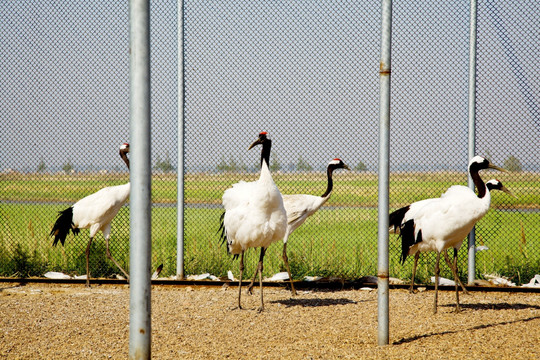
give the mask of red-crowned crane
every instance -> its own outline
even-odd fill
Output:
[[[493,179],[486,182],[486,187],[488,191],[497,190],[502,191],[512,196],[514,196],[499,180]],[[425,200],[419,201],[410,205],[411,207],[407,213],[408,217],[414,217],[414,211],[420,208],[428,202],[436,199],[427,199]],[[413,254],[415,255],[413,264],[411,284],[409,290],[412,294],[414,286],[414,280],[417,266],[418,258],[419,260],[420,250]],[[452,269],[452,263],[451,263],[447,253],[447,248],[443,253],[446,262],[450,269]],[[465,287],[461,281],[459,277],[456,277],[457,281],[464,292],[465,293],[469,293]],[[391,227],[389,232],[400,234],[399,227],[396,228]],[[463,187],[451,187],[451,189],[456,190],[462,190]],[[395,216],[399,216],[398,211],[394,212]],[[442,195],[442,196],[446,196],[448,193],[448,191]]]
[[[391,213],[389,224],[394,230],[400,234],[402,241],[402,249],[401,260],[403,264],[408,255],[415,255],[415,263],[413,269],[413,281],[419,252],[436,251],[434,313],[437,313],[437,306],[439,275],[439,263],[441,251],[446,255],[446,249],[454,248],[453,264],[449,264],[455,279],[456,295],[456,312],[460,311],[459,301],[457,267],[457,253],[464,239],[479,219],[483,217],[489,209],[491,199],[489,189],[484,183],[478,174],[480,170],[491,168],[501,171],[506,171],[492,164],[486,159],[479,156],[474,156],[469,163],[469,173],[478,191],[478,195],[468,187],[459,185],[452,186],[439,198],[428,199],[416,202]]]
[[[93,239],[98,232],[102,230],[106,245],[106,255],[122,272],[129,281],[129,275],[112,256],[109,249],[109,241],[111,229],[111,222],[121,208],[126,202],[130,193],[130,182],[122,185],[107,187],[83,198],[67,209],[60,211],[57,219],[49,235],[54,237],[53,246],[56,246],[59,241],[63,246],[67,236],[71,230],[74,235],[78,235],[81,229],[90,229],[90,237],[86,249],[86,286],[90,286],[89,256],[91,244]],[[119,153],[129,170],[129,160],[127,156],[129,152],[129,144],[125,143],[120,146]]]
[[[258,145],[262,145],[261,158],[261,170],[259,180],[252,182],[240,181],[224,192],[222,199],[225,212],[222,216],[220,229],[222,238],[227,244],[228,252],[236,257],[240,256],[240,274],[238,294],[238,308],[241,308],[241,290],[244,265],[244,252],[249,248],[261,248],[259,261],[255,276],[259,272],[259,277],[261,306],[259,312],[264,310],[262,279],[263,261],[266,250],[271,243],[283,239],[287,226],[287,215],[283,203],[282,196],[274,182],[268,167],[271,148],[271,141],[267,136],[267,132],[261,132],[257,140],[249,146],[248,150]]]
[[[326,203],[331,196],[333,188],[333,181],[332,179],[333,171],[337,169],[350,169],[342,160],[335,158],[328,163],[327,170],[327,187],[325,192],[320,196],[301,194],[283,195],[283,200],[287,215],[287,230],[283,239],[283,258],[290,281],[292,295],[296,297],[296,291],[292,279],[286,249],[289,236],[299,227],[305,222],[307,218],[315,213],[320,207]],[[255,277],[248,289],[249,292],[254,284]]]

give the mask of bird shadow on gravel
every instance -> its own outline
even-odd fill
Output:
[[[0,292],[4,292],[2,291],[18,288],[26,285],[24,284],[18,284],[20,285],[15,285],[3,287],[0,287]]]
[[[301,299],[292,298],[284,300],[275,300],[270,302],[284,305],[287,307],[299,306],[306,307],[313,307],[332,306],[341,305],[356,304],[359,302],[344,298],[330,299]]]
[[[540,309],[540,306],[536,305],[519,303],[471,303],[467,304],[460,304],[461,309],[484,310],[515,310],[536,309]],[[446,307],[455,308],[455,304],[447,304],[443,305],[439,305],[442,307]]]
[[[393,345],[397,345],[414,342],[414,341],[435,336],[460,333],[461,332],[465,332],[495,327],[500,326],[508,325],[521,322],[527,322],[535,320],[540,318],[540,316],[533,316],[528,318],[527,318],[488,324],[484,324],[475,326],[465,329],[444,331],[418,335],[400,339],[400,340],[394,342]],[[537,308],[534,305],[533,308]]]

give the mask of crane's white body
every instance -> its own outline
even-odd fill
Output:
[[[89,280],[90,276],[89,263],[89,256],[91,244],[93,239],[98,232],[102,230],[106,245],[106,255],[124,274],[129,280],[129,275],[112,256],[109,249],[109,241],[111,229],[111,222],[121,208],[126,202],[130,193],[130,182],[126,184],[104,188],[90,195],[89,195],[78,201],[72,206],[60,212],[50,233],[50,236],[54,236],[53,247],[59,242],[64,245],[66,238],[71,230],[75,236],[79,233],[79,229],[90,229],[89,240],[86,250],[86,268],[87,274],[86,285],[90,286]],[[125,143],[121,145],[119,153],[129,170],[129,159],[126,154],[129,153],[129,144]]]
[[[304,194],[283,195],[283,201],[287,216],[287,230],[282,242],[287,243],[289,235],[304,223],[308,217],[315,213],[322,205],[327,202],[331,195],[331,193],[324,197]]]
[[[73,205],[73,227],[81,229],[90,229],[90,237],[93,238],[101,230],[105,239],[110,238],[111,223],[114,218],[120,209],[128,200],[130,192],[130,183],[114,186],[104,188],[80,200]]]
[[[402,241],[402,250],[401,259],[404,263],[407,256],[414,254],[415,258],[413,266],[410,291],[413,291],[414,279],[419,253],[429,251],[437,252],[435,267],[435,289],[434,312],[437,313],[437,297],[440,253],[443,253],[446,261],[451,268],[456,282],[456,312],[460,310],[459,303],[458,283],[465,289],[458,277],[457,270],[457,257],[458,251],[467,235],[478,221],[488,212],[491,199],[490,188],[506,190],[499,181],[495,181],[486,187],[478,173],[481,170],[490,168],[502,171],[506,171],[494,165],[486,159],[476,155],[471,160],[468,167],[470,175],[478,191],[478,195],[468,187],[457,185],[450,187],[440,198],[428,199],[413,203],[390,214],[390,224],[396,233],[398,228]],[[446,249],[454,248],[454,259],[453,264],[450,263]]]
[[[240,181],[224,192],[222,199],[225,212],[223,223],[226,231],[228,249],[231,254],[239,254],[250,248],[262,247],[266,248],[272,243],[284,238],[287,227],[287,214],[284,207],[282,196],[274,182],[266,162],[263,162],[259,179],[253,182]]]
[[[267,132],[260,132],[257,140],[249,146],[248,150],[257,145],[262,145],[261,156],[261,169],[259,179],[253,182],[240,181],[224,192],[222,202],[225,209],[220,228],[222,232],[221,238],[227,241],[227,251],[236,256],[240,255],[240,276],[238,292],[238,308],[241,308],[241,291],[244,266],[244,253],[247,249],[261,247],[259,261],[255,275],[259,274],[259,280],[261,300],[259,311],[263,311],[264,307],[262,277],[264,255],[269,245],[284,238],[287,227],[287,215],[283,203],[282,196],[274,182],[268,167],[271,148],[271,141],[267,136]]]
[[[409,255],[413,255],[417,252],[435,251],[440,252],[450,248],[459,249],[463,241],[479,219],[483,217],[489,209],[490,205],[490,193],[488,190],[483,198],[478,198],[476,194],[468,187],[458,185],[454,185],[447,190],[440,198],[428,199],[411,204],[408,212],[406,213],[402,223],[412,219],[414,220],[415,228],[415,239],[421,229],[422,235],[422,241],[413,245],[409,250]]]
[[[316,196],[305,194],[301,194],[283,195],[283,201],[287,216],[287,227],[285,235],[283,238],[283,259],[290,281],[292,294],[296,296],[296,291],[293,282],[288,261],[287,250],[287,243],[290,236],[293,232],[305,222],[307,218],[315,213],[320,207],[326,203],[332,194],[333,184],[332,177],[333,171],[340,168],[350,170],[348,166],[339,159],[335,158],[329,162],[327,169],[327,175],[328,181],[326,190],[322,196]],[[247,291],[250,292],[255,280],[255,277]]]

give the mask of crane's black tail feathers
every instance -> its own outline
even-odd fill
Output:
[[[409,253],[409,249],[417,243],[422,241],[422,233],[420,229],[416,238],[415,237],[415,226],[414,219],[411,219],[403,223],[403,218],[404,220],[406,213],[410,210],[410,205],[399,209],[393,212],[389,216],[389,225],[394,227],[394,232],[398,234],[398,228],[402,242],[402,246],[401,261],[403,265]]]
[[[220,233],[219,238],[221,240],[221,244],[226,243],[227,239],[224,223],[224,219],[225,213],[224,211],[220,216],[220,226],[217,232],[218,233]]]
[[[415,227],[414,220],[412,219],[406,222],[401,226],[400,231],[400,235],[402,239],[402,248],[401,261],[403,265],[408,255],[410,248],[416,244],[422,241],[422,233],[421,228],[418,232],[416,239],[414,235],[415,231]]]
[[[409,211],[410,205],[399,209],[393,212],[389,215],[389,225],[394,227],[394,232],[397,233],[397,231],[398,227],[401,231],[402,224],[405,214]]]
[[[226,230],[224,224],[224,220],[225,212],[223,212],[220,217],[220,226],[217,232],[217,233],[221,233],[220,234],[221,245],[226,244],[226,250],[227,254],[230,254],[229,249],[229,247],[227,241],[227,237]],[[236,260],[239,256],[239,254],[234,254],[233,256],[233,260]]]
[[[70,207],[62,211],[60,211],[57,219],[49,235],[50,236],[54,236],[53,246],[57,246],[58,240],[64,247],[66,237],[71,229],[74,235],[78,235],[80,231],[79,229],[74,227],[73,220],[73,207]]]
[[[227,241],[227,237],[226,230],[224,224],[224,220],[225,212],[223,212],[220,217],[220,226],[217,232],[220,233],[219,237],[221,241],[221,245],[226,244],[226,251],[228,255],[229,253],[229,251]],[[235,259],[234,256],[233,259]],[[236,257],[238,256],[237,254]]]

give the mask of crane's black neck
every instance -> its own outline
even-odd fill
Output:
[[[479,198],[483,198],[486,194],[486,186],[482,179],[480,178],[479,174],[479,170],[481,170],[481,168],[476,163],[472,163],[469,169],[469,172],[474,183],[477,189]]]
[[[326,197],[332,192],[333,188],[333,181],[332,177],[335,167],[331,165],[329,165],[327,169],[327,188],[325,192],[321,197]]]
[[[262,143],[261,158],[261,168],[263,164],[263,162],[264,160],[269,168],[270,155],[271,149],[271,140],[266,138]]]
[[[128,172],[130,169],[130,162],[128,157],[127,156],[127,152],[123,150],[119,150],[121,151],[119,152],[122,159],[125,163],[128,169]]]

